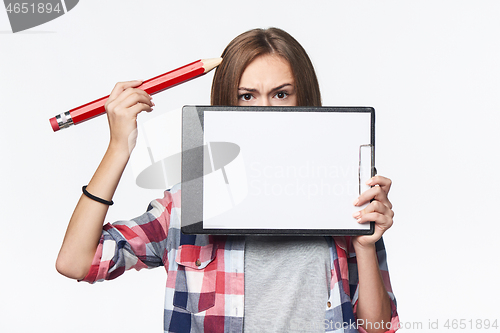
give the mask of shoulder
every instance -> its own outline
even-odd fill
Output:
[[[180,208],[181,198],[181,185],[177,184],[170,189],[164,191],[162,198],[155,199],[149,203],[147,210],[150,214],[153,214],[156,218],[163,214],[167,210],[169,214],[173,208]]]

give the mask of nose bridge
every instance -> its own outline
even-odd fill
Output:
[[[266,96],[262,98],[261,97],[260,104],[259,102],[258,106],[269,106],[273,105],[271,103],[271,97]]]

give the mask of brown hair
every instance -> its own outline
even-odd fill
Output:
[[[238,105],[238,87],[240,79],[246,67],[256,58],[263,55],[274,54],[281,56],[290,64],[297,94],[297,106],[321,106],[321,99],[318,81],[312,64],[307,54],[301,45],[288,33],[278,28],[270,28],[266,29],[252,29],[234,38],[227,46],[221,56],[223,60],[216,70],[213,80],[211,94],[211,105]]]

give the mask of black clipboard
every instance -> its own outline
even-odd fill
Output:
[[[186,234],[262,235],[369,235],[374,233],[374,222],[361,226],[348,212],[362,209],[351,205],[355,198],[369,186],[363,184],[375,174],[374,160],[375,134],[375,110],[370,107],[239,107],[217,106],[185,106],[182,111],[182,152],[181,231]]]

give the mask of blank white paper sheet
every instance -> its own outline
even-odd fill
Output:
[[[351,214],[361,208],[353,207],[353,202],[359,195],[360,188],[359,173],[361,146],[370,144],[370,132],[371,120],[370,113],[358,112],[233,112],[205,111],[204,116],[204,143],[229,142],[238,145],[240,149],[238,156],[221,168],[203,177],[203,228],[232,229],[369,229],[369,224],[359,225]],[[211,159],[212,166],[214,157],[209,153],[205,158]]]

